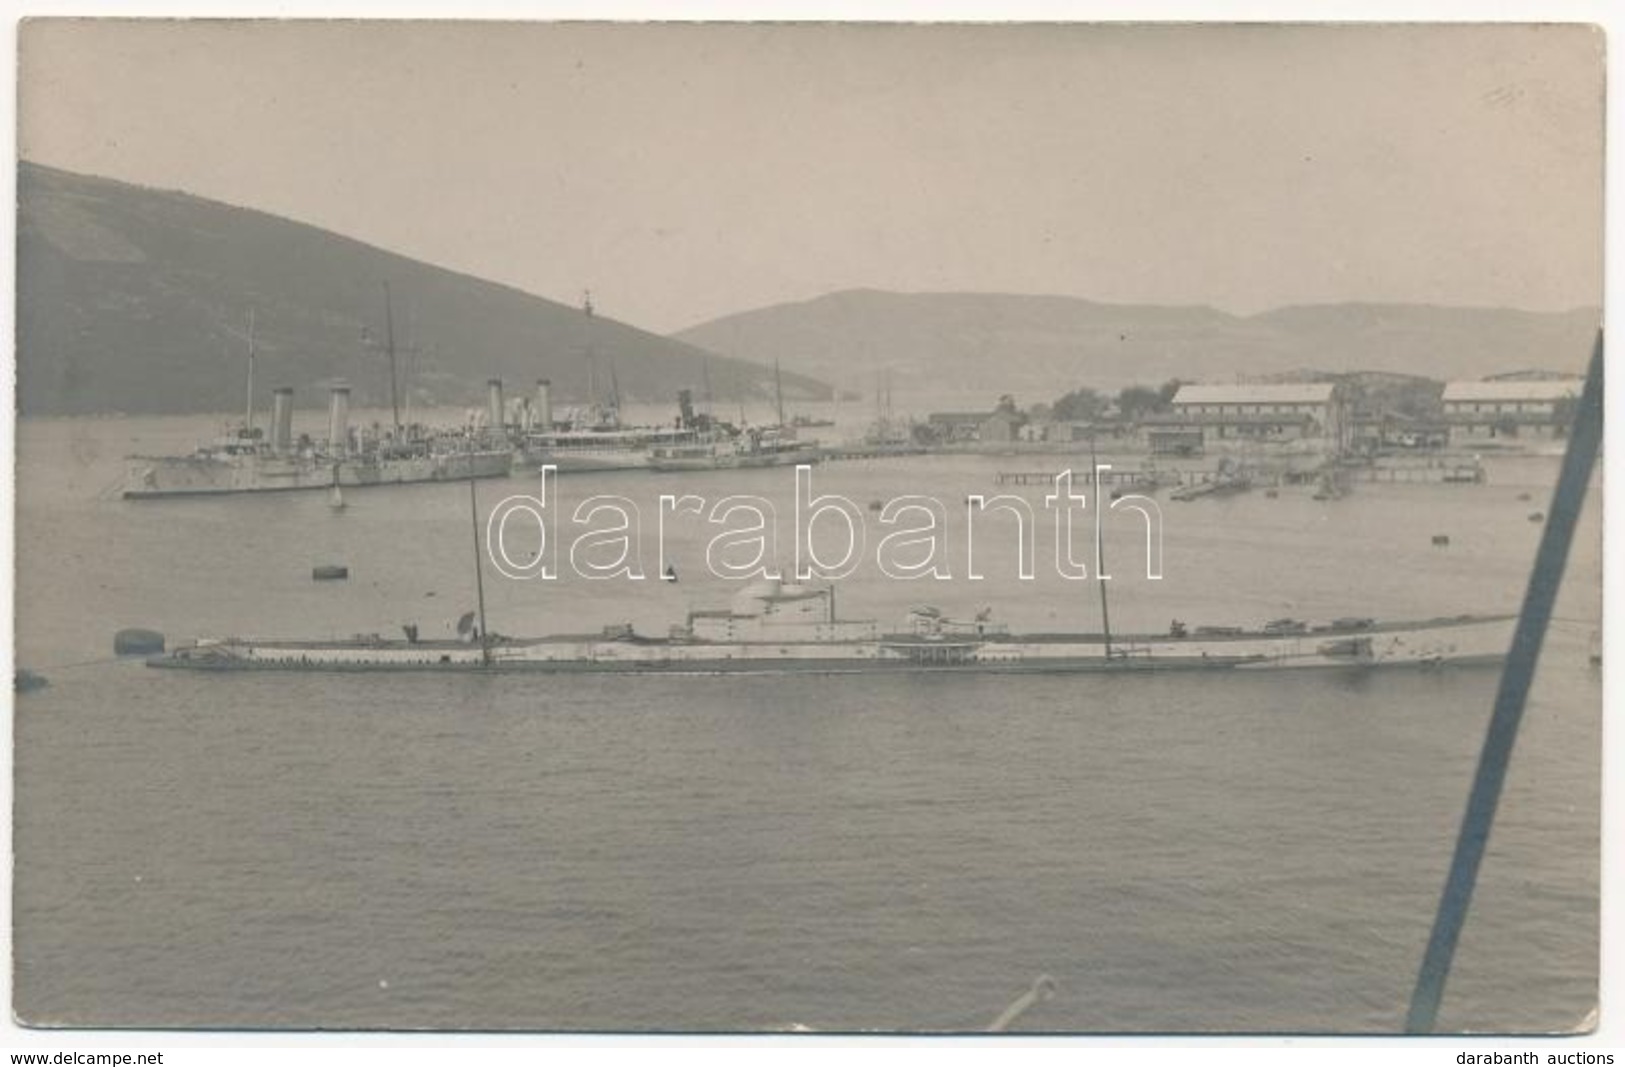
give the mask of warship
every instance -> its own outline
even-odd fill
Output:
[[[247,421],[187,456],[128,456],[122,496],[130,500],[297,490],[319,490],[498,477],[509,475],[515,453],[506,441],[477,426],[441,431],[396,426],[393,432],[370,434],[349,427],[349,385],[331,386],[328,435],[324,443],[292,436],[293,389],[275,389],[269,437]],[[501,382],[493,378],[490,384],[493,417],[501,420]]]
[[[403,427],[392,305],[388,283],[382,285],[385,314],[385,338],[378,346],[387,355],[393,424],[390,431],[368,433],[349,426],[350,386],[336,381],[330,388],[328,434],[325,443],[292,436],[293,390],[287,386],[274,389],[269,438],[255,426],[255,378],[256,346],[253,311],[249,312],[246,340],[246,402],[243,423],[185,456],[127,456],[122,497],[132,500],[298,490],[327,490],[335,493],[347,488],[508,476],[515,456],[506,436],[501,379],[490,379],[487,425],[483,429],[474,423],[454,430],[433,430],[419,426]],[[363,343],[374,344],[371,334],[363,327]]]
[[[202,639],[146,660],[151,667],[215,671],[256,670],[331,671],[506,671],[699,674],[743,674],[913,672],[952,673],[1056,673],[1333,668],[1431,667],[1500,663],[1510,645],[1514,616],[1464,616],[1408,622],[1345,618],[1318,624],[1282,618],[1253,629],[1225,626],[1188,628],[1178,623],[1157,634],[1071,633],[1012,633],[985,611],[959,621],[932,607],[914,608],[904,625],[887,630],[874,620],[843,620],[837,616],[835,587],[761,580],[742,587],[725,609],[694,611],[662,636],[640,634],[630,624],[614,623],[596,632],[520,638],[492,634],[465,615],[458,640],[420,640],[412,626],[401,639],[366,634],[338,640]]]

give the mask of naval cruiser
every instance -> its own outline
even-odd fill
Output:
[[[500,477],[509,475],[515,455],[504,434],[501,380],[490,379],[487,424],[443,432],[404,428],[397,422],[393,434],[370,436],[356,432],[349,424],[349,385],[331,386],[328,434],[326,442],[296,441],[292,435],[293,389],[274,389],[269,438],[252,425],[252,420],[186,456],[129,456],[122,496],[131,500],[309,489],[317,490]]]

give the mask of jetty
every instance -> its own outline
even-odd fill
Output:
[[[1487,477],[1482,463],[1476,459],[1438,459],[1422,463],[1320,463],[1312,466],[1233,464],[1222,463],[1216,468],[1113,467],[1099,472],[1101,486],[1149,491],[1173,486],[1182,500],[1250,486],[1324,486],[1329,479],[1344,493],[1349,483],[1483,484]],[[993,475],[998,486],[1051,486],[1061,470],[1000,470]],[[1073,471],[1074,481],[1093,485],[1095,473],[1087,467]],[[1246,482],[1248,486],[1237,486],[1237,480]]]
[[[1152,488],[1175,483],[1184,484],[1186,480],[1215,473],[1196,471],[1185,473],[1152,469],[1112,469],[1098,471],[1100,484],[1104,486],[1146,488]],[[995,472],[995,484],[1020,486],[1035,485],[1052,486],[1061,471],[1042,471],[1025,470]],[[1086,468],[1072,472],[1074,480],[1087,484],[1095,484],[1097,471]]]

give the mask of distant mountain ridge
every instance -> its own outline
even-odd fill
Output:
[[[673,335],[692,344],[738,358],[782,359],[784,366],[847,389],[869,392],[883,369],[899,402],[912,390],[940,395],[946,382],[966,393],[1016,394],[1019,403],[1046,401],[1082,385],[1111,391],[1134,383],[1155,384],[1174,378],[1222,381],[1306,372],[1393,372],[1445,380],[1529,370],[1582,373],[1602,314],[1594,307],[1554,313],[1515,310],[1355,303],[1285,307],[1253,316],[1236,316],[1209,307],[1105,304],[1072,297],[968,293],[900,293],[850,289],[798,303],[779,304],[702,323]]]
[[[157,190],[23,162],[18,171],[17,402],[23,414],[171,413],[240,410],[244,398],[246,317],[254,312],[257,352],[256,394],[268,403],[272,386],[293,386],[298,407],[325,403],[324,386],[335,378],[349,381],[357,405],[381,407],[389,403],[388,359],[363,333],[382,339],[385,329],[382,282],[391,286],[401,383],[418,405],[475,403],[490,376],[503,377],[512,395],[529,394],[538,378],[551,378],[559,403],[579,402],[588,396],[587,321],[581,309],[414,260],[302,223],[177,192]],[[673,403],[680,387],[700,389],[707,377],[716,397],[726,401],[773,396],[772,364],[749,365],[597,315],[591,331],[598,396],[606,399],[613,383],[626,399]],[[828,387],[786,370],[782,387],[790,400],[827,397]]]

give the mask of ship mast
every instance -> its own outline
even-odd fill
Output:
[[[419,335],[417,328],[416,305],[408,304],[408,320],[406,324],[406,336],[411,339],[403,347],[406,358],[406,377],[404,403],[404,419],[409,423],[413,416],[412,405],[412,385],[416,378],[420,346],[416,339]]]
[[[252,436],[254,417],[254,375],[255,363],[254,322],[255,318],[254,309],[250,307],[248,319],[247,350],[247,374],[245,428],[248,435]]]
[[[491,662],[491,654],[486,620],[485,601],[483,590],[483,581],[477,500],[476,478],[471,474],[469,479],[470,501],[479,624],[479,636],[481,647],[481,660],[484,665],[489,666]]]
[[[386,348],[389,362],[390,380],[390,394],[395,434],[398,441],[402,427],[398,391],[396,356],[390,288],[387,280],[382,283],[386,314]]]
[[[775,357],[775,391],[778,427],[783,428],[785,424],[782,389],[782,383],[779,360]]]
[[[1102,516],[1099,510],[1104,506],[1096,455],[1095,434],[1092,429],[1090,436],[1091,482],[1095,492],[1097,512],[1096,557],[1096,572],[1095,579],[1099,590],[1104,640],[1105,654],[1108,663],[1113,656],[1106,583],[1103,538],[1100,532],[1100,524]]]
[[[593,318],[594,312],[590,290],[585,290],[583,304],[586,326],[585,357],[587,363],[588,379],[588,408],[596,408],[598,403],[595,354],[593,343]]]
[[[251,307],[248,312],[247,333],[243,333],[229,325],[223,325],[224,331],[232,337],[242,340],[246,343],[247,353],[246,383],[246,398],[244,428],[244,437],[252,436],[254,420],[254,381],[256,354],[255,335],[255,310]]]

